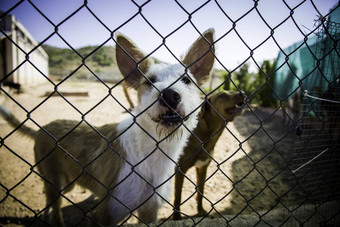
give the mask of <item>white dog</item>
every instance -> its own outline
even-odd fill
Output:
[[[174,173],[175,165],[183,149],[192,130],[196,127],[198,110],[201,104],[198,87],[208,79],[214,61],[213,30],[208,30],[192,45],[184,59],[182,64],[169,65],[165,64],[154,64],[137,48],[135,44],[123,35],[117,35],[116,57],[118,66],[125,79],[126,85],[136,89],[138,96],[138,104],[132,112],[132,116],[118,124],[108,124],[94,129],[83,122],[64,120],[53,121],[38,131],[33,130],[23,125],[19,130],[35,139],[35,151],[36,165],[43,178],[47,200],[46,209],[52,224],[63,225],[61,210],[61,198],[77,184],[89,189],[97,196],[99,202],[95,208],[95,219],[102,224],[118,224],[132,212],[137,211],[139,220],[145,223],[156,221],[158,211],[163,201],[168,198],[171,187],[170,180]],[[1,107],[0,112],[13,126],[17,127],[19,122],[13,115]]]

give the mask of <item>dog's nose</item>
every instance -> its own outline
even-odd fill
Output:
[[[247,97],[245,91],[240,91],[239,93],[239,97],[244,98],[246,98]]]
[[[176,109],[177,105],[180,103],[181,99],[181,97],[179,93],[175,90],[170,88],[166,88],[161,92],[161,96],[160,103],[161,105],[167,107],[171,107],[172,109]]]
[[[242,106],[244,104],[247,97],[245,92],[244,91],[240,91],[238,94],[237,100],[238,100],[240,101],[236,104],[239,106]]]

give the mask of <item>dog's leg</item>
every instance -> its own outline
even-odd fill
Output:
[[[151,223],[157,220],[157,216],[158,210],[160,206],[160,202],[158,201],[157,200],[157,195],[154,195],[143,205],[138,209],[138,217],[141,219],[140,222],[145,223]]]
[[[96,209],[94,216],[95,220],[102,225],[110,225],[115,226],[125,218],[129,213],[130,212],[128,208],[124,206],[125,202],[124,201],[120,201],[120,202],[110,196],[100,203]],[[124,203],[124,205],[121,204]]]
[[[128,102],[130,107],[129,110],[135,109],[134,108],[134,104],[130,96],[127,86],[123,84],[123,86],[122,84],[124,94]]]
[[[202,216],[206,214],[206,212],[203,208],[202,202],[204,190],[204,185],[206,177],[207,169],[209,165],[209,162],[208,164],[201,167],[196,167],[197,181],[198,188],[197,201],[197,205],[198,215],[201,216]]]
[[[180,210],[181,198],[182,188],[184,180],[184,175],[187,169],[183,170],[181,167],[182,172],[177,171],[175,177],[175,190],[174,207],[175,211],[174,212],[173,219],[176,220],[180,220],[181,218]]]
[[[46,205],[47,209],[44,213],[43,215],[43,219],[53,226],[64,226],[63,216],[61,210],[61,198],[58,191],[47,182],[44,182],[44,186],[46,197]]]
[[[35,148],[35,158],[37,162],[37,167],[42,177],[44,184],[44,189],[46,197],[46,204],[47,210],[44,215],[48,216],[48,219],[46,219],[51,225],[56,226],[64,226],[63,216],[61,211],[61,207],[62,199],[61,194],[64,194],[73,189],[75,185],[70,183],[72,179],[65,168],[65,165],[70,165],[70,163],[67,163],[67,156],[59,150],[54,150],[49,156],[45,156],[44,147],[47,150],[51,150],[46,143],[48,144],[50,141],[48,137],[43,137],[40,135],[42,140],[36,140]],[[73,165],[74,167],[72,170],[76,169],[77,167]],[[47,131],[50,128],[46,127]]]
[[[96,208],[95,219],[103,225],[111,225],[115,226],[135,210],[137,206],[143,203],[148,197],[152,195],[152,190],[148,192],[142,189],[146,187],[145,185],[138,183],[133,184],[133,182],[137,182],[140,178],[133,174],[127,178],[119,184],[112,194],[113,196],[109,195],[106,199],[102,201],[100,205]],[[138,209],[138,213],[142,216],[138,216],[145,222],[151,222],[157,219],[157,211],[160,204],[155,204],[148,201]],[[155,196],[150,199],[152,201]],[[145,200],[142,198],[145,197]]]

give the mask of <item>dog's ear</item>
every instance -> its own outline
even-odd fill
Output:
[[[185,57],[183,61],[184,64],[189,67],[190,72],[194,75],[199,85],[201,85],[208,80],[210,73],[214,63],[214,54],[215,50],[214,45],[214,29],[210,29],[204,32],[202,37],[198,38],[195,42],[191,47]]]
[[[116,38],[117,42],[116,49],[116,58],[118,67],[121,73],[124,77],[127,85],[136,89],[138,85],[140,80],[143,76],[142,73],[146,73],[151,64],[150,60],[145,59],[145,54],[141,51],[139,49],[132,41],[120,33]]]

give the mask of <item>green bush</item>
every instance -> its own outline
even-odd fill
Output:
[[[77,49],[76,48],[76,52],[70,49],[66,48],[60,48],[54,47],[47,45],[43,45],[44,50],[45,50],[49,57],[49,70],[51,75],[57,78],[63,78],[73,72],[82,64],[83,58],[85,58],[85,62],[86,66],[97,73],[107,71],[108,67],[115,68],[114,53],[115,53],[114,48],[115,47],[103,46],[96,50],[97,46],[89,46]],[[89,73],[87,69],[83,69],[83,67],[78,70],[76,78],[82,78],[87,77],[82,75],[88,75]]]
[[[265,60],[261,65],[261,69],[258,69],[258,73],[249,73],[249,65],[246,63],[242,65],[239,69],[230,75],[227,71],[220,72],[220,77],[222,77],[224,81],[223,89],[226,90],[244,91],[246,94],[250,103],[252,103],[267,107],[275,106],[276,102],[273,97],[273,92],[272,88],[274,80],[275,60],[272,64],[270,60]]]

